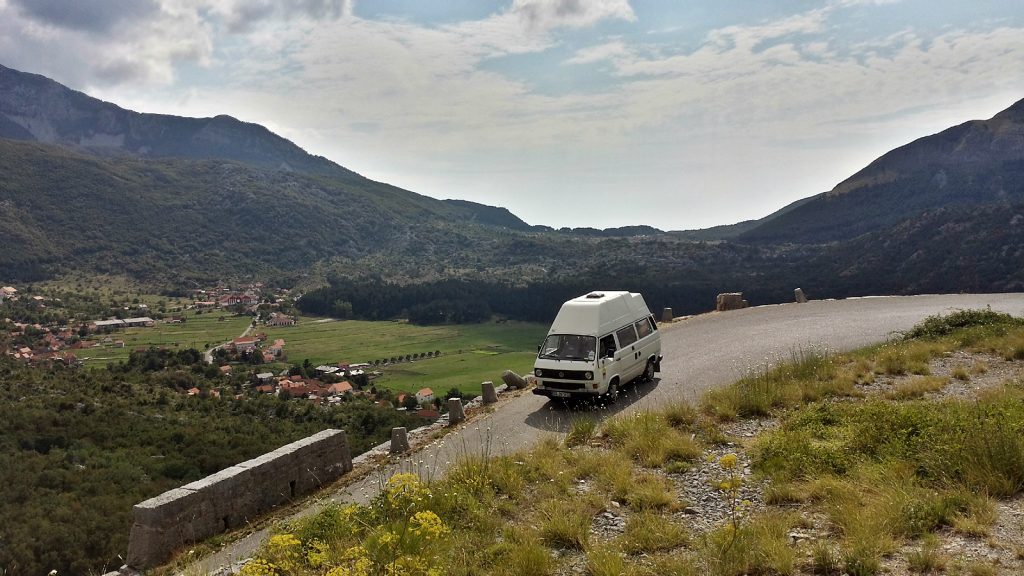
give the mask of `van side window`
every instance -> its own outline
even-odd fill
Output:
[[[653,330],[653,331],[657,331],[658,329],[657,323],[652,315],[647,318],[647,320],[651,326]]]
[[[610,334],[600,339],[600,357],[602,358],[614,356],[616,349],[615,341],[613,336]]]
[[[637,321],[635,325],[639,340],[642,339],[651,334],[652,330],[649,322],[647,318]]]
[[[636,342],[637,338],[636,333],[632,324],[630,324],[616,331],[616,335],[620,346],[624,348]]]

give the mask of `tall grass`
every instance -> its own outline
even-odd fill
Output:
[[[773,409],[791,406],[832,396],[844,396],[854,394],[854,386],[867,372],[863,364],[845,358],[841,360],[826,353],[800,350],[789,361],[772,368],[767,367],[728,386],[711,390],[703,396],[701,406],[703,411],[722,420],[733,420],[739,417],[757,417],[769,415]]]
[[[692,436],[672,427],[662,414],[651,412],[638,412],[631,415],[612,418],[604,423],[603,431],[617,449],[629,458],[646,467],[662,467],[673,462],[689,462],[698,459],[703,452]]]
[[[797,520],[793,515],[769,513],[754,517],[739,526],[727,524],[707,534],[696,552],[698,557],[703,559],[708,573],[717,576],[739,576],[749,574],[766,574],[789,575],[795,572],[796,553],[789,543],[788,533]]]

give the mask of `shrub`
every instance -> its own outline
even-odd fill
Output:
[[[1004,313],[995,312],[990,309],[976,310],[960,310],[947,315],[934,315],[928,317],[901,335],[904,340],[921,339],[936,339],[967,328],[987,328],[995,330],[1024,326],[1024,320],[1012,316]]]

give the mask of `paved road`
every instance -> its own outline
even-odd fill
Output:
[[[376,492],[380,479],[399,469],[417,469],[430,476],[441,474],[449,463],[466,454],[504,454],[526,448],[545,435],[565,433],[573,419],[584,415],[604,418],[612,414],[653,408],[682,399],[695,400],[708,388],[729,383],[749,373],[786,360],[802,350],[845,351],[886,340],[893,333],[908,329],[929,315],[961,309],[989,307],[1019,316],[1024,315],[1024,294],[1001,294],[993,295],[951,295],[865,298],[758,307],[724,313],[709,314],[675,322],[662,328],[664,363],[655,382],[627,389],[612,407],[579,406],[567,408],[539,396],[525,393],[503,404],[494,413],[477,418],[411,457],[350,486],[345,492],[331,495],[330,500],[364,502]],[[259,531],[201,562],[198,568],[209,572],[249,555],[267,535]]]

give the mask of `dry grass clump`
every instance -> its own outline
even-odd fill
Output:
[[[623,552],[633,555],[642,554],[647,554],[679,548],[687,544],[689,537],[688,531],[681,525],[670,518],[648,511],[644,511],[630,517],[626,525],[624,533],[617,539],[616,543]]]
[[[701,407],[704,412],[720,420],[727,421],[741,418],[768,416],[774,409],[789,407],[830,397],[857,396],[855,385],[871,380],[867,363],[844,356],[837,357],[828,354],[800,352],[794,355],[791,361],[746,377],[729,386],[710,390],[702,398]]]
[[[903,400],[920,398],[930,393],[938,392],[945,388],[948,383],[948,379],[944,377],[934,376],[923,376],[913,378],[907,381],[899,383],[890,391],[885,394],[886,398],[897,400]]]
[[[604,423],[603,432],[610,440],[614,447],[629,458],[646,467],[662,467],[673,462],[691,462],[700,458],[702,450],[691,434],[687,434],[672,426],[663,414],[651,412],[638,412],[630,415],[613,418]]]

